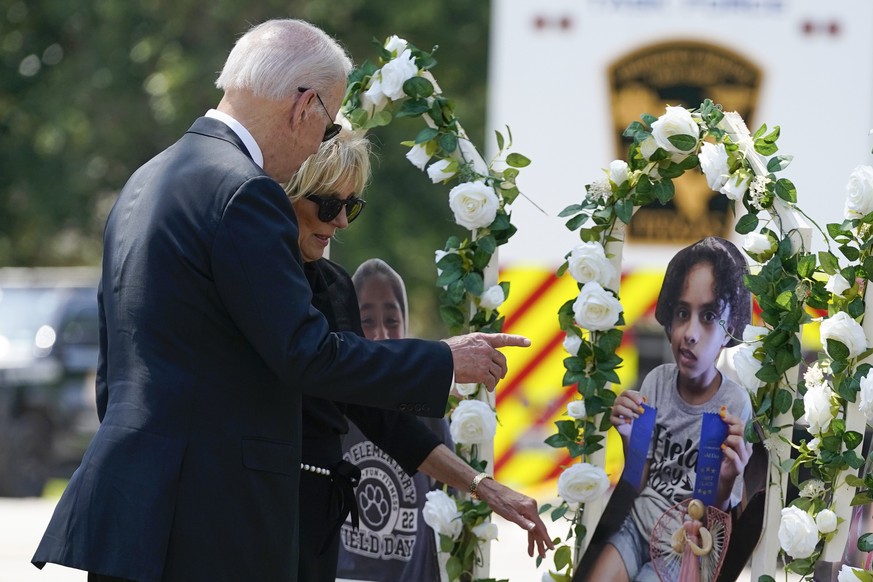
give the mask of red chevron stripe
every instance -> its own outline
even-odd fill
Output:
[[[558,280],[554,273],[548,272],[539,284],[530,295],[526,298],[524,302],[510,314],[506,316],[504,323],[503,330],[506,333],[511,333],[510,329]]]
[[[529,431],[533,428],[544,424],[555,415],[557,411],[566,407],[567,403],[571,401],[576,393],[576,385],[566,386],[562,398],[554,399],[544,411],[525,432]],[[511,458],[518,451],[518,445],[516,440],[495,462],[494,467],[495,472],[499,471]]]
[[[536,354],[512,379],[508,384],[502,385],[499,392],[496,397],[496,405],[499,406],[503,400],[515,393],[522,385],[524,381],[537,367],[558,345],[562,344],[564,337],[564,331],[560,331],[552,337],[546,345],[536,352]]]

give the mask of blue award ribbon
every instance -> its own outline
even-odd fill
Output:
[[[643,411],[633,422],[626,453],[625,466],[621,478],[637,490],[641,490],[643,473],[652,439],[657,410],[643,403]]]
[[[701,431],[696,472],[696,478],[693,497],[700,500],[706,505],[711,505],[715,502],[723,453],[721,448],[729,429],[719,414],[706,412],[702,416]]]

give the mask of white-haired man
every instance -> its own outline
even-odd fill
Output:
[[[369,342],[350,334],[331,334],[322,315],[310,307],[311,291],[301,265],[295,216],[282,186],[321,142],[336,135],[335,119],[351,64],[345,52],[321,30],[300,20],[273,20],[255,27],[237,41],[216,84],[225,93],[217,108],[196,121],[181,139],[137,170],[124,187],[108,219],[104,236],[103,276],[99,293],[101,334],[96,397],[101,426],[56,509],[32,561],[40,568],[47,561],[89,571],[89,581],[293,581],[296,577],[301,393],[438,417],[442,414],[452,379],[483,382],[491,388],[506,372],[505,358],[495,348],[528,343],[518,336],[473,334],[438,342],[413,341]]]

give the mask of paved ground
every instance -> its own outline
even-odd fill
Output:
[[[49,565],[41,572],[28,562],[50,517],[55,503],[54,499],[16,499],[0,498],[0,582],[85,582],[86,575],[82,572]],[[508,578],[513,582],[540,582],[544,571],[552,564],[550,555],[540,568],[536,568],[534,560],[526,555],[526,532],[512,524],[497,518],[500,540],[492,544],[491,555],[491,576],[499,580]],[[566,526],[549,526],[553,535],[566,534]],[[746,575],[741,581],[748,581],[750,576]]]

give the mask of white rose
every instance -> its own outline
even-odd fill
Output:
[[[869,422],[873,422],[873,368],[860,381],[860,398],[859,409],[865,416]]]
[[[471,229],[484,228],[491,224],[495,219],[499,205],[499,201],[492,187],[480,181],[462,183],[452,188],[449,194],[449,204],[454,216],[455,222],[459,225]]]
[[[645,159],[649,160],[658,148],[657,143],[654,138],[650,136],[640,143],[640,153]]]
[[[419,70],[412,55],[410,50],[406,49],[398,56],[382,67],[381,74],[381,83],[383,93],[393,100],[398,100],[407,96],[403,90],[403,84],[409,79],[418,75]]]
[[[837,582],[862,582],[860,577],[856,573],[855,569],[848,565],[843,565],[840,570],[838,574]]]
[[[399,37],[393,34],[385,43],[384,48],[393,55],[398,55],[402,53],[406,50],[408,44],[406,40]]]
[[[494,310],[504,303],[505,299],[505,294],[503,288],[498,284],[490,287],[484,291],[479,300],[480,306],[485,309]]]
[[[759,233],[750,233],[744,236],[743,248],[754,259],[762,262],[767,260],[772,257],[777,247],[777,243],[767,235]]]
[[[826,348],[828,339],[839,341],[849,349],[849,358],[855,358],[867,349],[866,337],[860,324],[845,312],[840,311],[833,316],[822,321],[820,328],[820,337],[822,345]]]
[[[564,348],[571,356],[577,356],[581,347],[582,343],[582,339],[578,336],[574,334],[570,333],[565,336],[563,343]]]
[[[496,432],[496,415],[489,405],[482,401],[469,399],[461,401],[451,414],[450,421],[450,432],[453,439],[456,443],[472,445],[473,444],[484,444],[492,441]]]
[[[579,420],[583,420],[587,418],[586,409],[585,404],[583,400],[575,400],[568,403],[567,408],[567,415],[575,419]]]
[[[446,535],[455,540],[460,536],[463,526],[461,519],[462,514],[458,509],[454,500],[441,490],[433,490],[426,494],[427,500],[422,511],[423,520],[439,535]]]
[[[617,271],[605,254],[603,246],[596,242],[583,242],[572,250],[568,259],[568,271],[577,282],[584,284],[594,281],[605,287],[609,285],[615,277]]]
[[[463,396],[470,396],[476,393],[479,385],[476,383],[456,383],[455,386],[457,393]]]
[[[841,274],[837,273],[831,276],[825,286],[826,290],[837,296],[840,296],[852,286]]]
[[[846,186],[847,194],[844,211],[845,218],[849,219],[860,218],[873,211],[873,167],[866,165],[855,167]]]
[[[770,331],[767,327],[761,326],[747,325],[743,332],[742,338],[744,342],[752,344],[756,347],[760,345],[762,339],[770,333]]]
[[[609,481],[603,469],[590,464],[582,462],[569,467],[562,472],[558,480],[558,495],[569,504],[585,503],[602,497],[609,487]]]
[[[804,408],[804,420],[809,424],[809,432],[812,434],[818,434],[827,431],[834,416],[832,402],[833,392],[827,384],[816,384],[808,387],[806,393],[803,398]]]
[[[382,110],[387,104],[389,100],[382,90],[382,85],[378,73],[371,76],[370,87],[360,95],[362,108],[369,112],[371,115]]]
[[[714,144],[708,142],[704,142],[698,155],[701,169],[705,176],[710,189],[714,191],[718,191],[723,187],[730,176],[730,171],[728,165],[728,155],[724,145],[722,143]]]
[[[628,180],[629,172],[628,164],[622,160],[615,160],[610,163],[608,170],[610,181],[619,186]]]
[[[599,283],[592,281],[584,285],[573,305],[575,321],[581,327],[590,331],[602,331],[614,328],[622,311],[622,306],[619,300],[610,292],[603,289]]]
[[[415,144],[407,153],[405,157],[415,166],[422,170],[424,170],[427,163],[431,156],[427,152],[425,144]]]
[[[680,158],[688,155],[693,148],[686,150],[678,148],[670,142],[669,138],[674,136],[687,135],[696,141],[699,137],[699,127],[688,110],[682,107],[674,107],[668,106],[665,113],[652,124],[652,136],[658,146],[671,154],[678,154]],[[675,157],[674,161],[678,161]]]
[[[748,188],[751,181],[751,176],[746,175],[742,172],[738,171],[733,174],[719,190],[719,192],[723,193],[730,199],[736,201],[741,201],[743,198]]]
[[[450,166],[453,162],[443,159],[433,163],[427,169],[428,176],[434,184],[445,181],[454,176],[458,172],[455,170],[447,170],[446,168]]]
[[[811,516],[800,508],[793,507],[783,508],[781,512],[781,519],[778,534],[781,547],[788,554],[796,559],[808,558],[814,551],[819,538],[817,528]]]
[[[763,363],[754,356],[755,347],[751,345],[741,345],[735,352],[733,358],[734,367],[741,385],[749,391],[754,391],[764,385],[763,381],[756,377],[756,373],[761,369]]]
[[[498,534],[498,528],[497,524],[486,522],[484,522],[472,528],[472,532],[479,540],[488,541],[497,540]]]
[[[810,451],[814,452],[818,451],[821,441],[818,437],[816,437],[812,439],[807,443],[807,447]]]
[[[831,509],[823,509],[816,515],[815,522],[819,532],[823,534],[831,533],[837,529],[838,522],[836,514]]]

